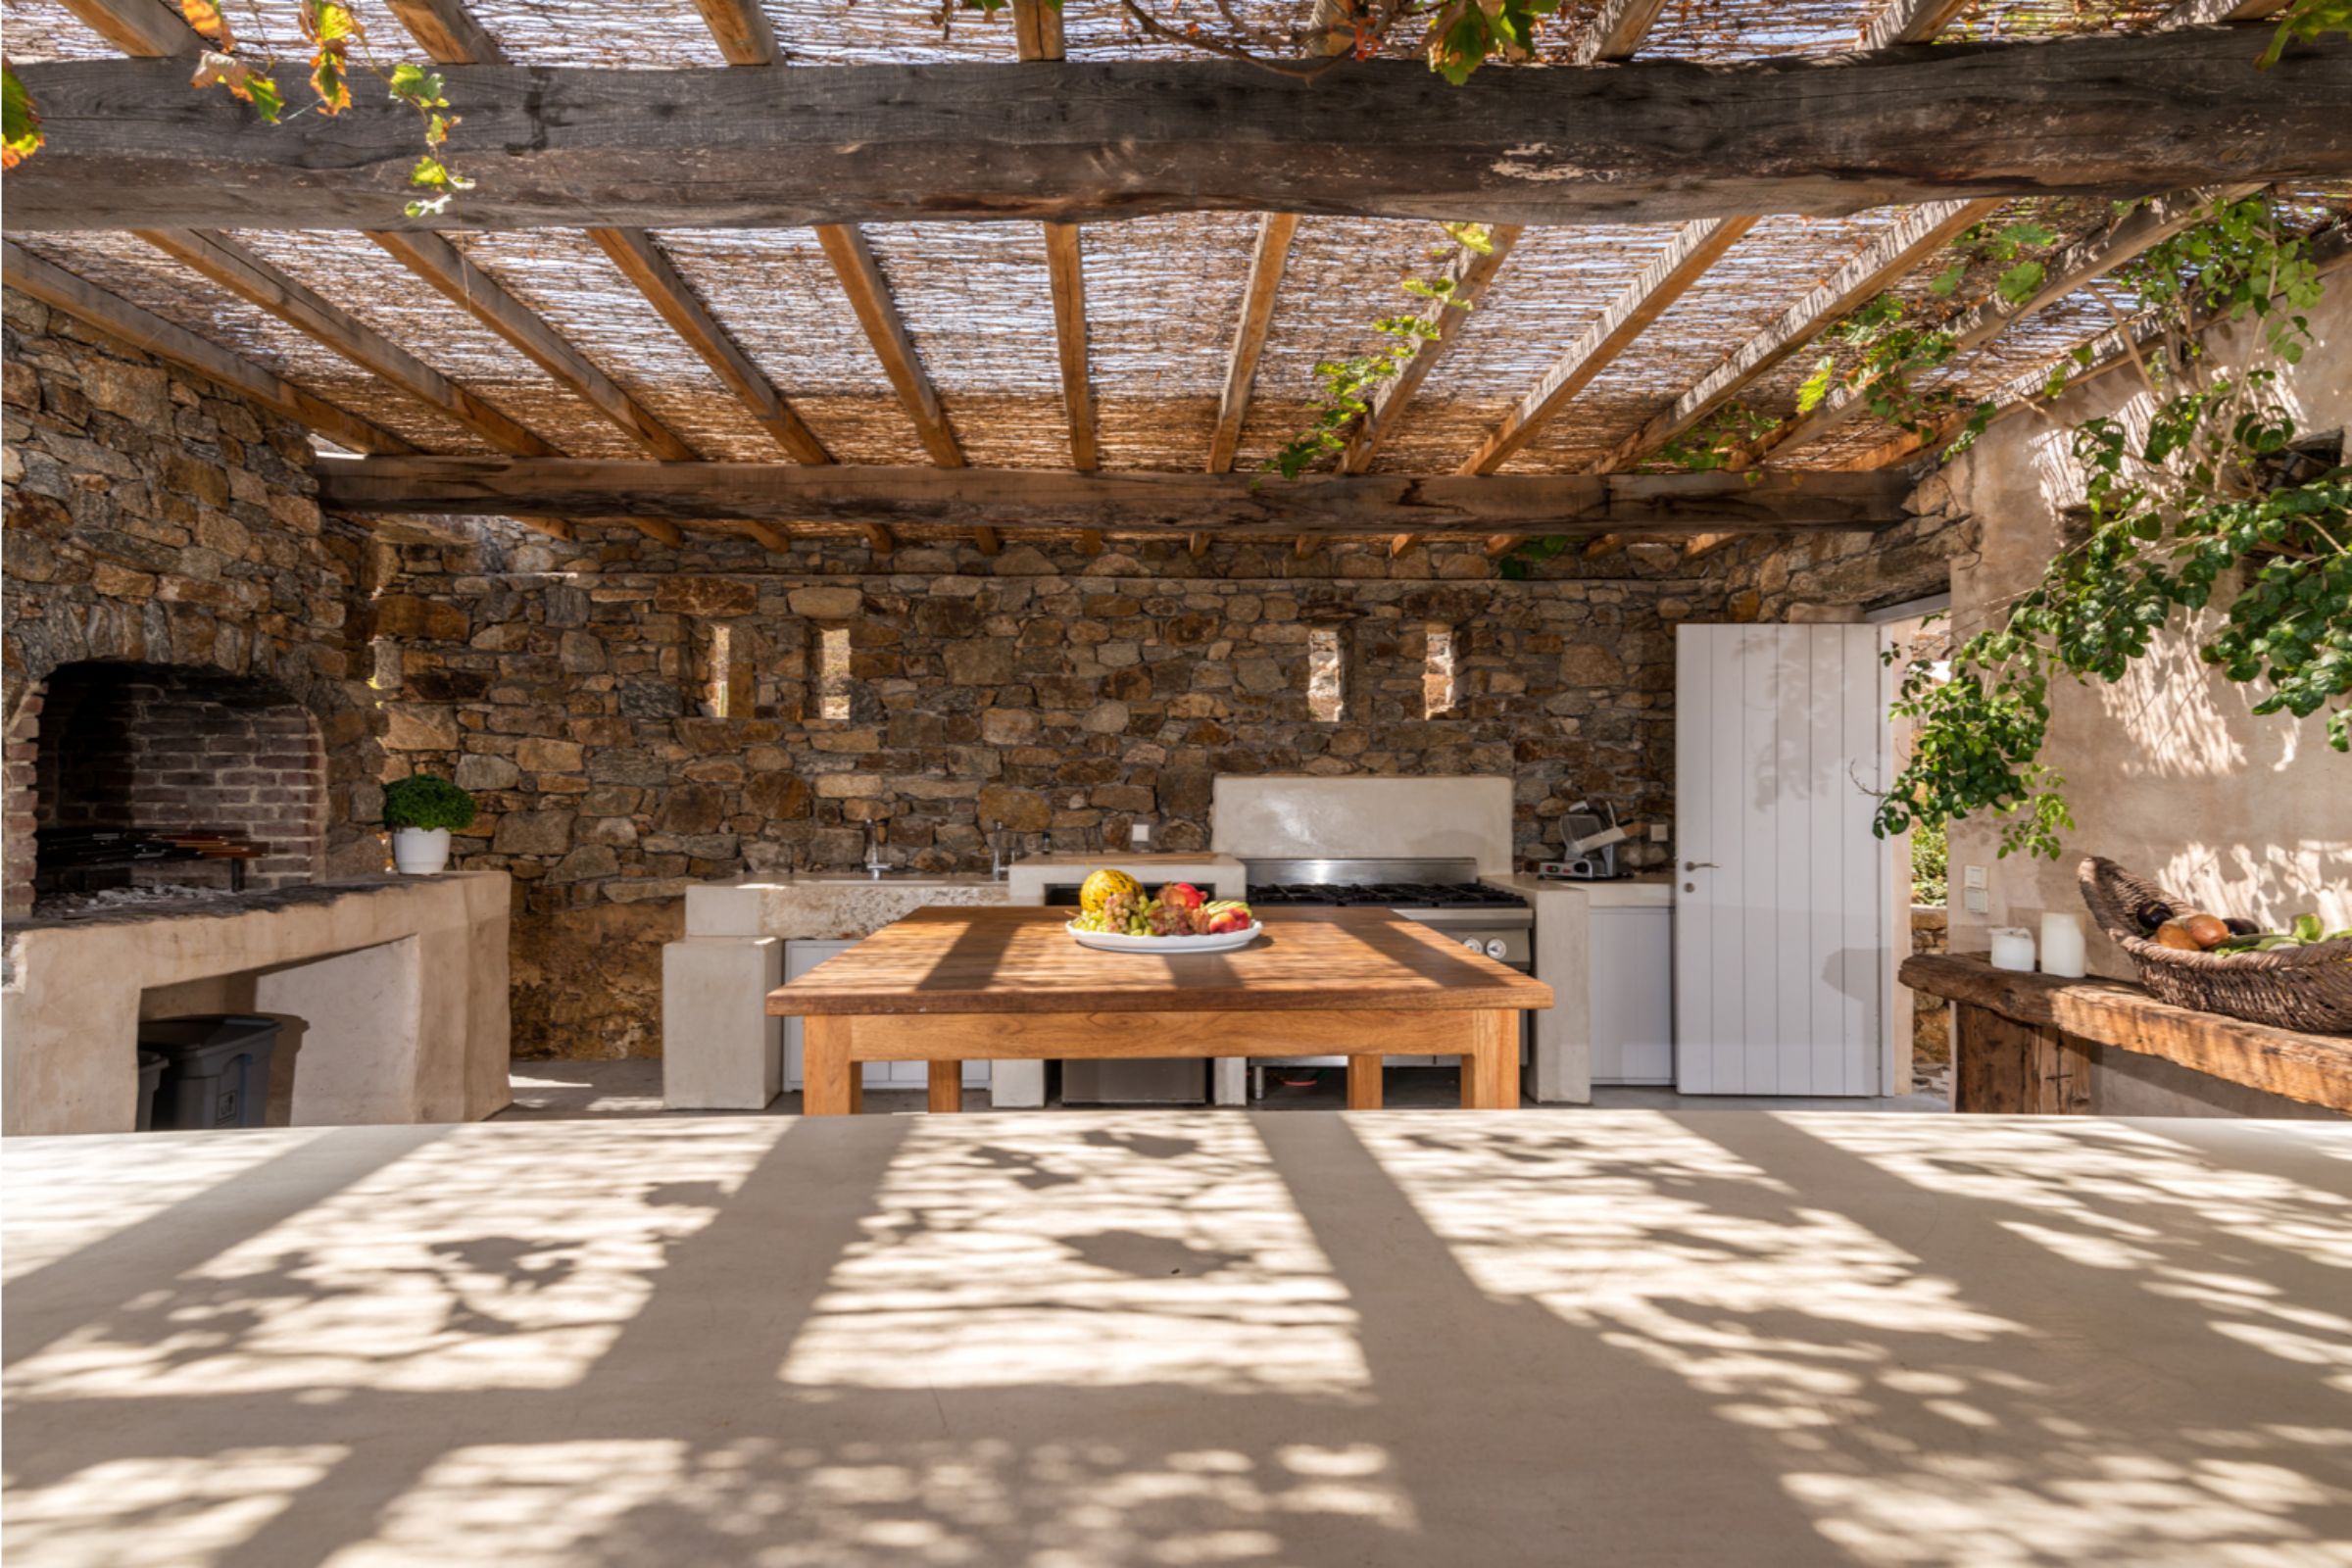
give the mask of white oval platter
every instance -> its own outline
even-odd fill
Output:
[[[1262,932],[1262,922],[1254,921],[1244,930],[1208,935],[1173,937],[1089,931],[1080,929],[1073,923],[1066,924],[1064,929],[1083,946],[1103,951],[1124,953],[1203,954],[1231,951],[1247,946]]]

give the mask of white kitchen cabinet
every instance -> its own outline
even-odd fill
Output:
[[[1594,1084],[1669,1084],[1675,1077],[1673,1015],[1673,912],[1669,907],[1603,906],[1592,907],[1589,912],[1591,1072]]]
[[[928,1063],[922,1061],[863,1062],[862,1083],[866,1089],[926,1089],[928,1081]],[[784,944],[785,980],[794,979],[827,959],[855,946],[853,941],[796,940]],[[803,1087],[804,1019],[789,1015],[784,1022],[784,1089],[790,1093]],[[985,1060],[965,1060],[961,1070],[965,1087],[985,1087],[989,1081],[989,1063]]]

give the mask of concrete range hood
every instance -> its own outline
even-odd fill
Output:
[[[1505,874],[1512,870],[1513,780],[1499,776],[1333,778],[1302,775],[1220,775],[1213,780],[1212,844],[1215,851],[1245,859],[1343,858],[1449,858],[1474,859],[1481,875]]]

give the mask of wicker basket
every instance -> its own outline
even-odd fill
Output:
[[[2352,1033],[2352,939],[2267,952],[2228,955],[2166,949],[2142,935],[2150,926],[2193,906],[2106,859],[2092,857],[2082,861],[2078,874],[2083,897],[2094,919],[2138,965],[2143,983],[2156,999],[2178,1005],[2303,1032]]]

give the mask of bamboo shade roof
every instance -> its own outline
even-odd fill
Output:
[[[1081,229],[1087,358],[1102,469],[1198,472],[1205,463],[1260,224],[1253,215],[1146,217]],[[865,225],[891,302],[970,466],[1060,469],[1073,464],[1045,231],[1037,223],[935,222]],[[841,464],[916,466],[933,460],[813,229],[663,229],[654,237],[704,305]],[[1527,230],[1370,463],[1373,472],[1449,474],[1676,236],[1676,224],[1593,224]],[[1764,218],[1500,468],[1507,473],[1569,473],[1589,469],[1784,310],[1895,228],[1905,208],[1833,219]],[[452,234],[463,254],[707,460],[790,462],[738,397],[583,230]],[[643,447],[465,309],[442,297],[363,234],[238,231],[230,237],[570,456],[643,457]],[[1311,217],[1297,224],[1233,467],[1258,469],[1314,416],[1320,366],[1378,346],[1373,319],[1416,308],[1398,285],[1433,268],[1434,223]],[[489,453],[483,438],[128,233],[40,233],[23,237],[24,248],[379,424],[428,453]],[[469,13],[517,65],[729,70],[693,0],[474,0]],[[932,60],[1012,64],[1012,13],[941,15],[935,0],[765,0],[783,70]],[[1640,54],[1713,63],[1854,50],[1875,0],[1668,0]],[[2019,321],[1932,379],[1973,399],[2051,364],[2135,308],[2127,286],[2110,279]],[[1946,38],[2006,37],[2147,27],[2169,7],[2089,0],[1976,0],[1946,27]],[[2,6],[11,59],[112,58],[118,51],[55,0],[9,0]],[[1069,59],[1158,59],[1188,52],[1137,32],[1109,0],[1070,0],[1063,21]],[[1929,293],[1928,280],[1971,252],[1956,241],[1893,285],[1931,322],[1984,298],[1998,270],[1978,257],[1949,300]],[[1893,433],[1865,416],[1771,459],[1780,468],[1854,464]],[[2108,203],[2050,199],[2007,203],[1991,226],[2031,218],[2074,241],[2113,222]],[[1827,347],[1806,343],[1736,395],[1752,409],[1786,414]],[[300,54],[293,0],[227,7],[243,37]],[[353,0],[381,59],[416,58],[415,46],[384,0]],[[1600,0],[1574,0],[1544,32],[1542,61],[1566,60]],[[1303,5],[1234,0],[1232,14],[1270,33],[1300,26]],[[2285,193],[2305,227],[2352,207],[2345,191]]]

